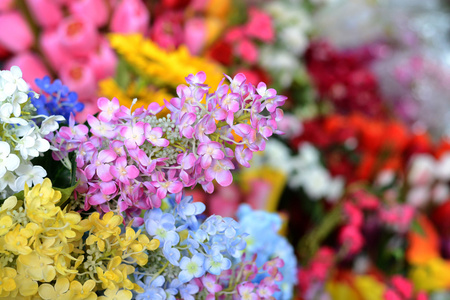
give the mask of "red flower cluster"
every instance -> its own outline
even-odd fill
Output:
[[[360,112],[370,116],[382,116],[384,111],[382,100],[378,90],[378,83],[375,76],[369,68],[370,56],[365,49],[346,52],[337,50],[327,43],[320,41],[311,44],[305,55],[306,65],[309,73],[322,99],[331,101],[338,112],[346,113],[353,112]]]
[[[349,183],[361,180],[373,179],[382,170],[388,169],[402,172],[412,154],[430,151],[431,145],[429,137],[426,133],[414,133],[401,123],[394,120],[379,120],[367,118],[357,113],[346,116],[342,115],[332,115],[305,121],[303,134],[293,139],[292,146],[296,148],[303,142],[309,142],[322,151],[326,166],[333,176],[340,175],[344,176]]]

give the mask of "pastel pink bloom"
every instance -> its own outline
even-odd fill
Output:
[[[200,164],[203,169],[208,169],[211,164],[213,159],[223,159],[225,156],[222,150],[221,151],[222,146],[221,144],[217,142],[213,142],[209,141],[209,142],[200,143],[197,150],[197,154],[202,155],[201,159]]]
[[[34,81],[35,78],[41,78],[49,74],[49,72],[40,58],[40,57],[33,53],[27,51],[19,54],[10,59],[5,65],[5,69],[10,69],[13,65],[20,67],[23,74],[24,80],[30,85],[33,90],[39,90]]]
[[[71,62],[67,62],[61,67],[60,71],[60,75],[61,81],[71,89],[77,93],[80,99],[89,99],[95,96],[97,84],[94,73],[92,69],[89,65],[78,63],[73,61]]]
[[[98,117],[98,119],[104,122],[108,122],[112,120],[116,120],[115,113],[119,111],[120,106],[119,102],[117,98],[113,98],[110,102],[106,97],[102,97],[98,99],[97,104],[98,107],[101,111]]]
[[[140,33],[145,34],[149,25],[150,15],[144,3],[140,0],[124,0],[119,3],[113,12],[112,19],[110,25],[111,32],[126,33]]]
[[[205,20],[201,18],[194,18],[189,20],[185,23],[184,30],[184,42],[192,55],[199,55],[205,46],[207,35],[206,29]]]
[[[161,138],[163,134],[162,129],[158,127],[152,128],[150,124],[146,123],[144,129],[145,139],[153,145],[159,147],[166,147],[169,145],[169,141],[165,138]]]
[[[73,14],[91,21],[97,27],[101,27],[107,24],[109,14],[107,2],[106,0],[79,0],[75,1],[70,1],[69,8],[70,12]]]
[[[0,0],[0,12],[4,12],[10,10],[12,7],[12,2],[13,4],[14,0]]]
[[[58,4],[51,0],[26,0],[29,9],[35,21],[41,26],[45,28],[54,27],[58,25],[61,21],[63,19],[63,15],[61,7]]]
[[[250,165],[249,161],[252,159],[253,153],[249,148],[244,148],[244,146],[242,145],[238,145],[236,148],[235,153],[237,161],[243,166],[248,168],[251,166]]]
[[[130,183],[129,179],[135,179],[138,175],[139,177],[139,170],[133,165],[128,165],[126,156],[121,156],[115,161],[115,165],[110,166],[110,171],[113,176],[123,183],[127,185],[131,184]]]
[[[354,254],[361,250],[364,244],[364,240],[362,235],[360,231],[359,231],[357,227],[349,225],[345,225],[347,226],[342,227],[340,231],[339,236],[338,238],[340,243],[345,247],[346,247],[348,252],[346,252],[350,255]]]
[[[384,300],[403,300],[394,290],[390,289],[386,290],[383,296],[384,298]]]
[[[91,128],[91,130],[90,128],[92,134],[98,137],[105,137],[109,139],[113,139],[117,136],[117,132],[114,129],[112,125],[106,122],[103,122],[91,115],[90,114],[87,118],[88,123]]]
[[[113,176],[110,171],[110,165],[108,164],[116,159],[117,155],[114,151],[109,149],[107,150],[103,150],[96,154],[92,157],[91,164],[88,165],[85,170],[87,178],[90,179],[96,174],[103,181],[107,182],[112,180]]]
[[[182,22],[183,18],[182,14],[171,11],[163,14],[158,17],[155,21],[151,28],[150,36],[157,44],[163,48],[168,49],[173,49],[180,45],[183,41],[183,30],[181,22]]]
[[[180,137],[184,136],[189,139],[191,139],[193,135],[194,131],[194,128],[191,126],[195,121],[197,117],[194,113],[185,113],[181,119],[180,122],[179,126],[180,130]]]
[[[57,32],[59,40],[62,46],[68,54],[75,56],[86,56],[95,50],[99,41],[99,36],[96,28],[92,22],[82,18],[75,16],[71,16],[61,21],[58,27]]]
[[[405,278],[399,275],[394,275],[391,279],[392,286],[401,294],[404,298],[409,299],[412,297],[413,293],[413,286],[412,282],[411,282]]]
[[[205,170],[205,176],[206,180],[211,181],[215,179],[222,186],[227,186],[231,184],[233,179],[231,172],[228,170],[233,169],[234,169],[234,165],[233,164],[230,160],[226,159],[221,159],[223,160],[214,160],[210,167],[209,168]]]
[[[259,56],[259,54],[258,50],[256,46],[253,42],[248,39],[243,39],[238,43],[236,47],[236,51],[237,55],[243,59],[245,61],[251,64],[256,63],[257,60]]]
[[[96,80],[100,80],[109,77],[114,76],[118,60],[116,55],[110,46],[108,42],[103,38],[94,51],[91,52],[88,59],[88,63],[91,67],[93,69]]]
[[[195,137],[202,142],[206,142],[210,140],[208,136],[205,135],[207,134],[211,134],[215,132],[217,127],[216,126],[214,119],[212,118],[208,115],[204,116],[201,121],[199,121],[195,127]]]
[[[209,199],[208,202],[208,209],[210,214],[215,214],[220,215],[223,217],[234,217],[237,210],[239,206],[239,202],[229,198],[225,197],[222,195],[213,194]]]
[[[131,125],[122,127],[120,131],[120,133],[125,139],[125,146],[129,149],[135,149],[143,144],[145,140],[144,131],[144,123],[142,122],[138,122],[138,123]]]
[[[275,35],[275,33],[270,16],[263,11],[252,7],[249,12],[249,20],[245,26],[245,33],[250,36],[259,39],[264,42],[273,42]]]
[[[40,47],[51,66],[53,68],[58,71],[69,61],[72,60],[70,56],[67,52],[62,46],[57,32],[56,30],[44,30],[40,37]]]
[[[238,292],[241,297],[241,299],[250,300],[255,300],[259,299],[258,295],[255,293],[254,292],[255,287],[253,283],[249,282],[245,282],[240,284],[239,284],[237,288]]]
[[[3,28],[0,31],[0,45],[9,51],[14,53],[24,51],[28,49],[33,45],[34,41],[34,37],[32,32],[27,22],[24,18],[19,12],[13,11],[10,11],[0,14],[0,28]]]
[[[151,178],[155,181],[152,182],[153,186],[157,188],[157,192],[156,193],[159,199],[162,199],[166,197],[167,193],[168,192],[174,194],[179,193],[183,189],[183,185],[180,181],[172,179],[167,180],[164,178],[164,174],[161,173],[157,174],[153,173]]]
[[[223,288],[222,286],[216,283],[217,277],[214,275],[210,274],[206,274],[205,276],[201,278],[201,281],[203,285],[207,290],[209,293],[214,295],[216,293],[222,290]]]

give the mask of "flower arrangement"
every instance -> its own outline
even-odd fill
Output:
[[[30,93],[18,67],[14,67],[9,71],[2,71],[2,85],[5,96],[2,105],[2,144],[7,151],[3,152],[3,176],[12,183],[1,191],[3,199],[0,211],[1,233],[0,238],[2,286],[0,297],[6,298],[29,297],[78,299],[145,298],[175,299],[220,298],[268,296],[277,292],[283,276],[280,269],[284,264],[283,260],[274,256],[257,259],[256,253],[249,261],[244,253],[247,234],[234,219],[217,216],[201,217],[206,206],[183,194],[183,188],[199,184],[210,194],[214,189],[213,180],[225,187],[233,181],[230,171],[235,168],[232,159],[247,167],[253,152],[264,151],[266,139],[277,132],[277,122],[284,116],[280,107],[286,99],[262,83],[255,87],[241,74],[223,79],[216,91],[211,93],[205,83],[206,75],[202,72],[186,77],[187,85],[178,86],[178,96],[165,103],[170,113],[164,117],[156,117],[162,108],[157,102],[137,109],[120,106],[117,99],[99,98],[98,103],[100,113],[96,116],[88,115],[86,124],[77,124],[73,115],[83,108],[77,101],[77,96],[59,81],[51,82],[47,76],[36,81],[43,94]],[[53,172],[47,165],[58,165],[67,172]],[[41,154],[46,154],[43,166],[34,164]],[[67,124],[65,118],[55,112],[70,116]]]

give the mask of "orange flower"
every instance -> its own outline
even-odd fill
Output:
[[[417,232],[411,231],[408,233],[409,247],[406,252],[406,257],[409,263],[414,264],[423,264],[434,258],[439,257],[439,237],[431,222],[423,215],[418,215],[416,220],[422,229],[423,230],[423,234]]]

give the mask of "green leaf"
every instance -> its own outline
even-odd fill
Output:
[[[61,198],[57,205],[60,206],[64,204],[70,197],[73,193],[74,189],[78,186],[79,182],[76,182],[76,184],[70,187],[66,188],[63,189],[54,187],[53,189],[61,192]]]
[[[418,234],[424,237],[426,236],[425,232],[421,225],[420,225],[416,219],[414,219],[411,225],[411,229],[413,232]]]

